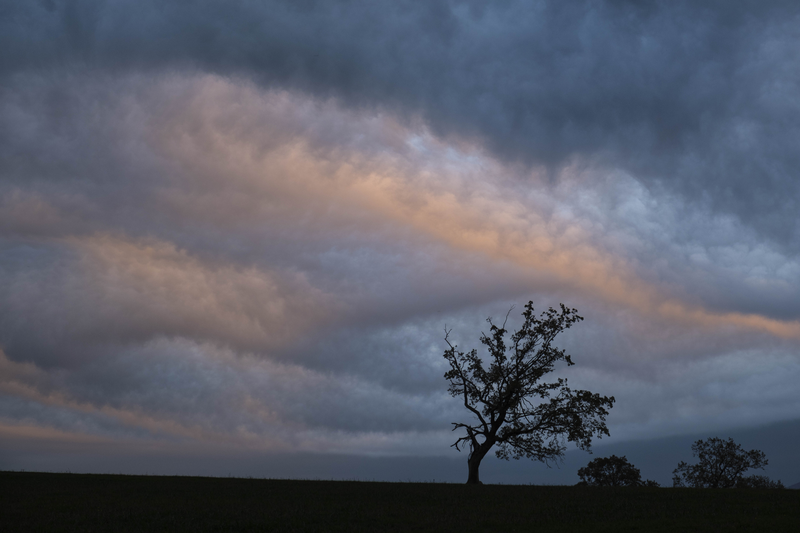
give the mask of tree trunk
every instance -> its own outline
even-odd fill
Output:
[[[489,449],[489,447],[481,446],[477,449],[473,450],[468,459],[468,477],[467,484],[482,484],[479,478],[479,467],[482,460],[485,456]]]

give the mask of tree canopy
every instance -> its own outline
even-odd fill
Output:
[[[574,442],[580,449],[589,450],[594,436],[609,435],[605,419],[615,399],[583,390],[571,390],[563,378],[548,382],[543,380],[562,360],[568,367],[574,364],[570,355],[552,345],[556,336],[583,319],[576,311],[561,304],[559,311],[551,307],[536,318],[532,301],[524,307],[522,326],[510,336],[510,343],[506,342],[508,313],[502,325],[498,326],[489,317],[490,334],[481,334],[480,341],[488,351],[488,368],[475,349],[464,353],[449,341],[450,331],[445,328],[445,340],[449,348],[443,354],[451,366],[444,376],[449,382],[449,391],[452,396],[462,399],[465,407],[474,417],[471,422],[453,422],[453,431],[463,429],[466,434],[458,438],[452,446],[459,450],[467,445],[470,451],[468,459],[469,473],[467,483],[480,483],[479,466],[486,454],[496,445],[496,456],[503,459],[524,457],[545,462],[562,458],[568,442]]]
[[[692,446],[693,456],[698,457],[698,463],[691,465],[681,461],[678,466],[673,472],[673,486],[678,487],[687,486],[697,488],[732,488],[737,487],[764,488],[778,488],[776,484],[763,476],[756,476],[744,477],[746,471],[752,469],[763,469],[768,463],[765,454],[759,450],[752,450],[746,451],[731,438],[725,440],[716,437],[705,440],[697,440]]]

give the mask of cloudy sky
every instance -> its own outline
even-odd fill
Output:
[[[244,457],[344,457],[363,465],[376,458],[456,458],[450,424],[468,416],[446,392],[443,329],[463,348],[475,347],[486,320],[532,300],[539,310],[564,302],[587,319],[559,339],[577,364],[558,371],[575,387],[617,397],[609,421],[612,443],[755,430],[766,423],[788,428],[800,418],[800,10],[797,2],[647,1],[506,2],[298,1],[72,1],[0,2],[0,442],[0,468],[71,467],[64,450],[103,450],[109,460],[146,449],[153,459],[148,471],[172,473],[158,458],[181,453],[223,461]]]

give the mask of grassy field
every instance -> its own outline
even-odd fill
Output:
[[[154,531],[289,531],[460,531],[610,531],[676,531],[800,531],[800,490],[773,491],[666,489],[604,489],[580,487],[487,485],[471,486],[449,484],[271,480],[227,478],[58,474],[40,473],[0,472],[0,529],[3,533],[65,531],[97,532]]]

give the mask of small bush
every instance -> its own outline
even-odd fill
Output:
[[[737,481],[736,488],[753,489],[784,489],[784,486],[780,480],[771,480],[768,476],[760,475],[750,475],[752,476],[743,477]]]
[[[612,455],[611,457],[599,458],[593,460],[588,463],[586,467],[579,469],[578,474],[582,481],[577,485],[598,486],[638,486],[659,487],[658,483],[652,480],[647,480],[643,482],[641,478],[640,470],[631,464],[625,456],[619,457]]]

